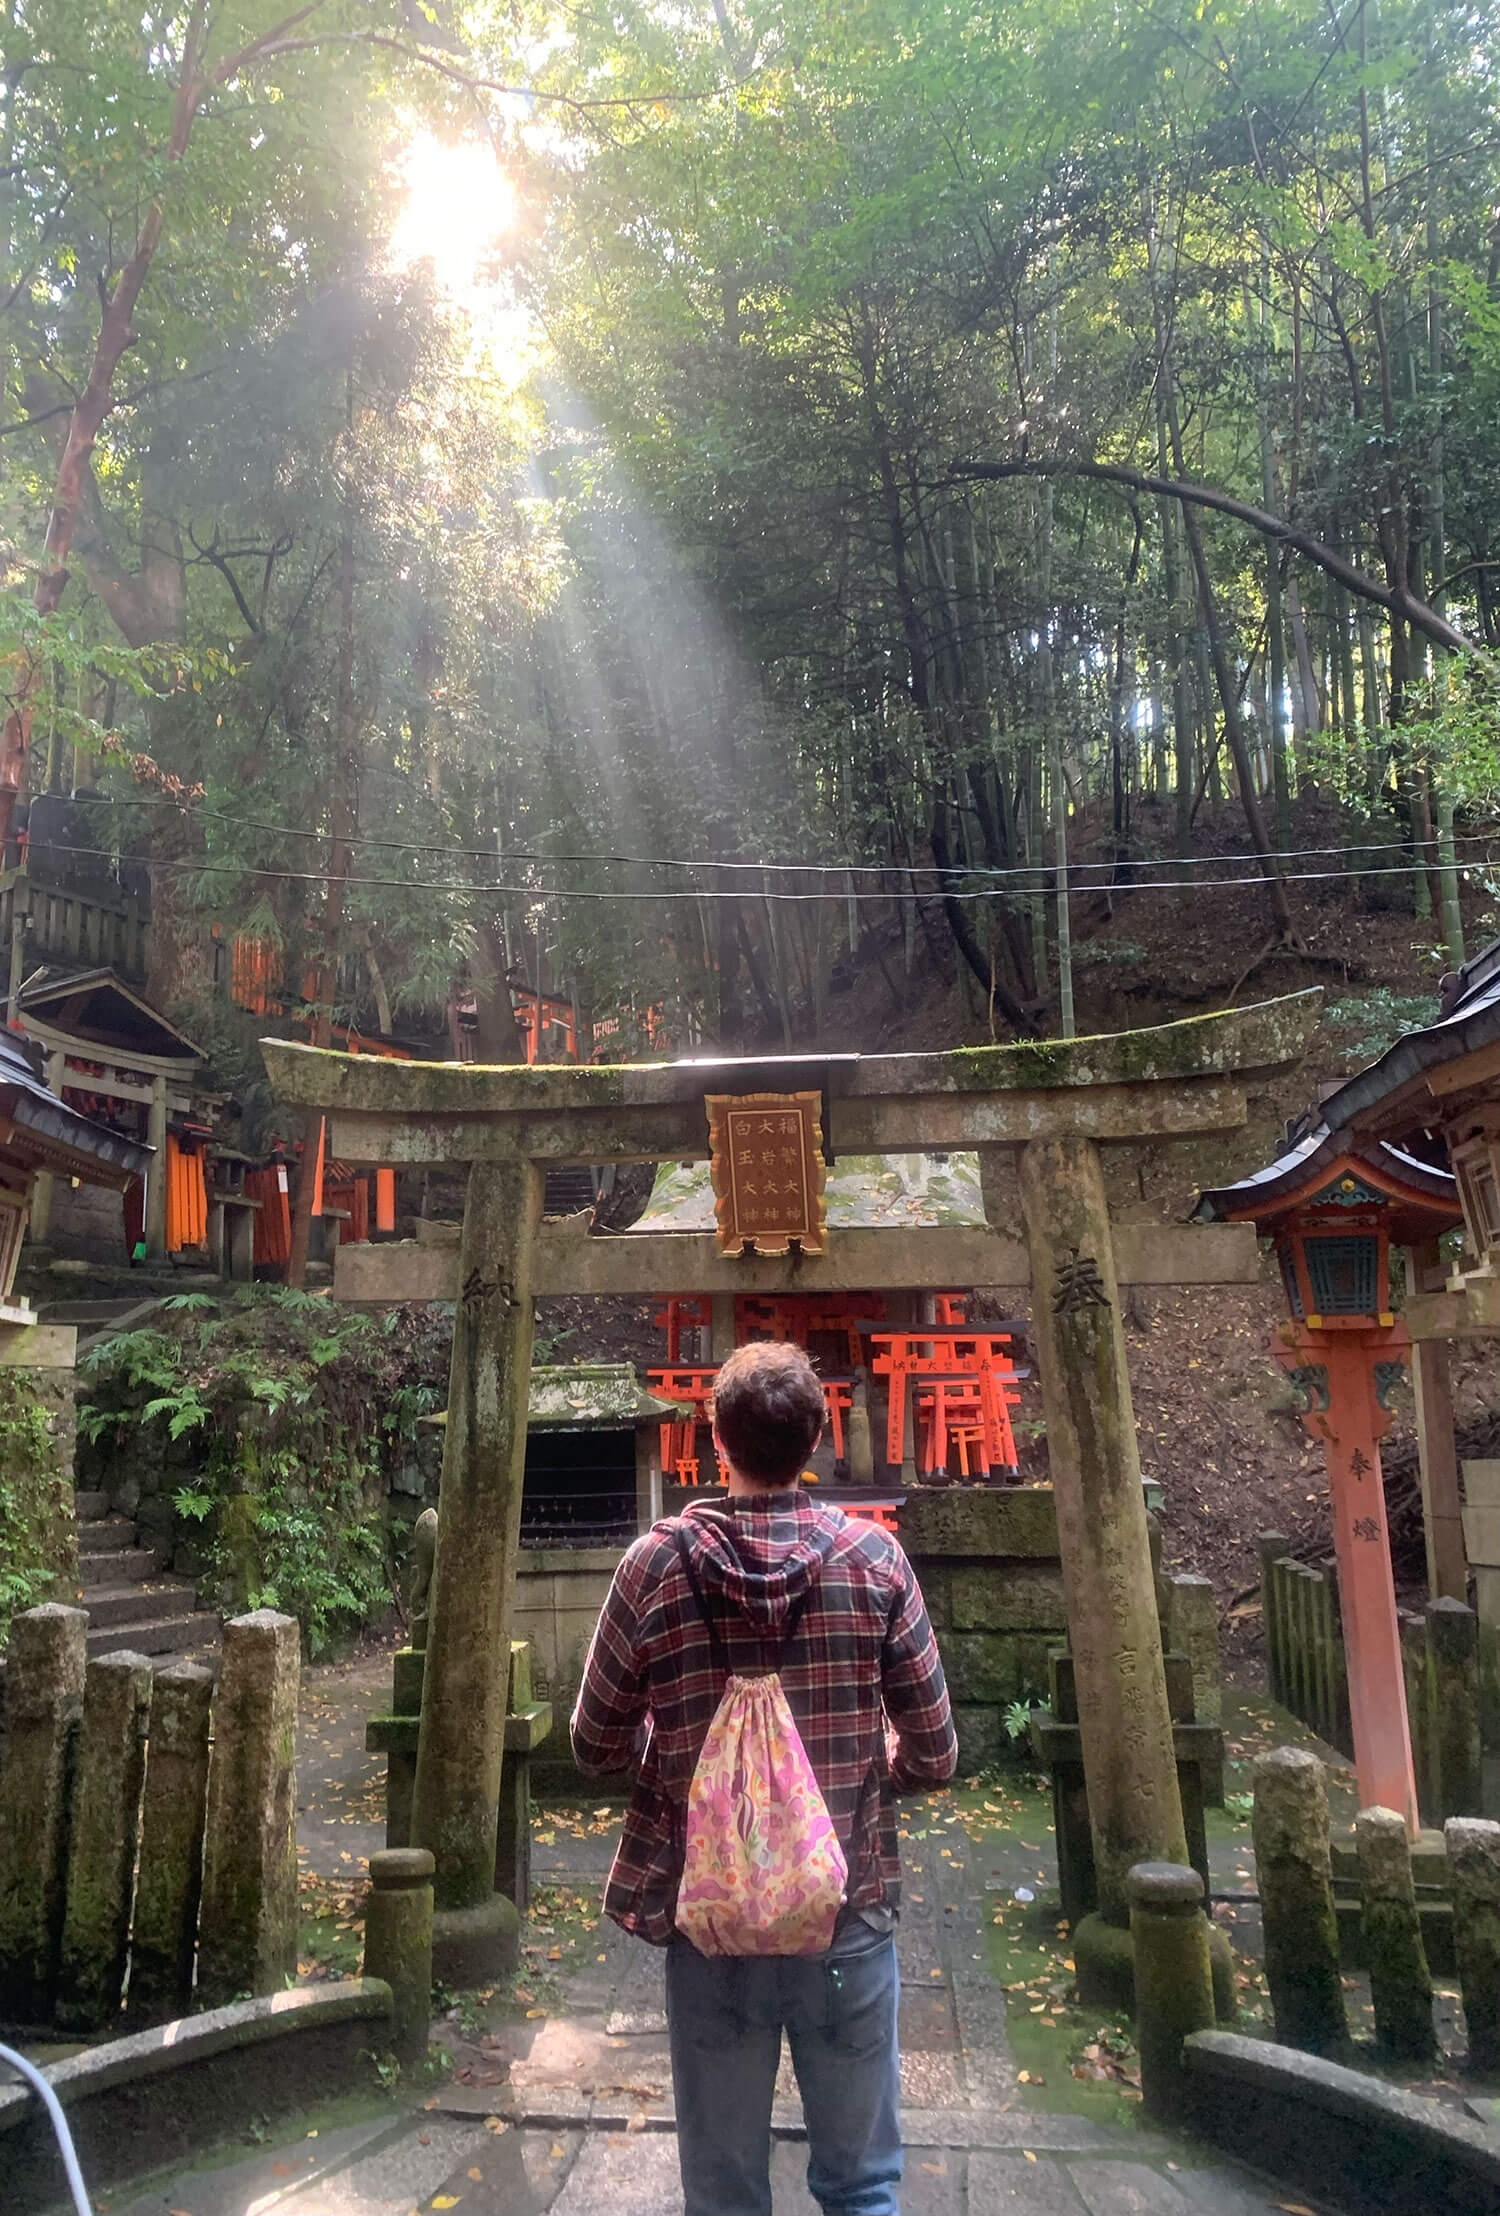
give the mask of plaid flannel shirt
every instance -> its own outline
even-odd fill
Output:
[[[683,1863],[688,1790],[703,1741],[724,1689],[677,1548],[675,1533],[682,1528],[734,1670],[772,1666],[790,1598],[816,1571],[816,1582],[781,1670],[782,1684],[849,1865],[848,1902],[853,1908],[900,1905],[894,1793],[930,1789],[951,1779],[958,1755],[941,1663],[915,1575],[899,1545],[882,1529],[814,1501],[795,1487],[693,1508],[682,1519],[666,1519],[633,1544],[621,1562],[596,1627],[572,1721],[572,1743],[580,1768],[600,1775],[640,1765],[605,1896],[605,1911],[625,1929],[657,1945],[671,1940]],[[895,1728],[895,1759],[887,1764],[885,1719]]]

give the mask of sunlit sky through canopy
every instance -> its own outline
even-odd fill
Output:
[[[517,220],[516,192],[489,143],[481,139],[442,140],[420,130],[411,138],[403,158],[405,200],[391,237],[391,259],[398,268],[428,262],[441,289],[479,323],[490,323],[510,306],[509,288],[500,281],[499,260]]]

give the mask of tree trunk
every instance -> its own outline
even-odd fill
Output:
[[[347,884],[356,829],[358,730],[354,688],[354,546],[352,518],[347,515],[341,538],[338,580],[339,623],[334,762],[330,790],[330,857],[322,926],[323,942],[316,978],[316,999],[312,1043],[325,1050],[331,1043],[333,1006],[342,946]],[[292,1203],[287,1284],[298,1290],[305,1285],[321,1117],[314,1112],[305,1119],[302,1154]]]

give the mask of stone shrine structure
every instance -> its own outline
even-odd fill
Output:
[[[1100,1159],[1101,1145],[1166,1144],[1244,1125],[1247,1080],[1297,1062],[1320,1004],[1317,992],[1150,1030],[923,1055],[792,1057],[632,1066],[496,1067],[379,1062],[271,1040],[262,1045],[275,1092],[285,1107],[326,1113],[331,1150],[349,1163],[467,1164],[468,1178],[411,1837],[436,1857],[436,1937],[479,1978],[508,1955],[514,1910],[494,1892],[497,1820],[506,1731],[506,1655],[520,1527],[533,1304],[539,1293],[776,1293],[1030,1283],[1101,1906],[1075,1936],[1075,1955],[1087,1957],[1094,1923],[1111,1957],[1130,1921],[1124,1876],[1134,1862],[1187,1860],[1120,1308],[1120,1275]],[[705,1095],[818,1092],[824,1156],[978,1149],[990,1220],[988,1230],[844,1233],[821,1255],[721,1256],[711,1235],[588,1238],[579,1226],[542,1226],[542,1180],[549,1165],[704,1159],[710,1151]],[[1254,1281],[1247,1234],[1232,1229],[1138,1236],[1143,1283]],[[1023,1242],[1003,1222],[1018,1165]]]

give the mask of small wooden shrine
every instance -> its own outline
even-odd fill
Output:
[[[0,1033],[0,1324],[29,1326],[36,1321],[31,1309],[12,1300],[12,1290],[29,1213],[41,1180],[59,1178],[120,1193],[150,1171],[151,1151],[132,1137],[89,1119],[61,1099],[40,1077],[37,1055],[13,1031]]]

